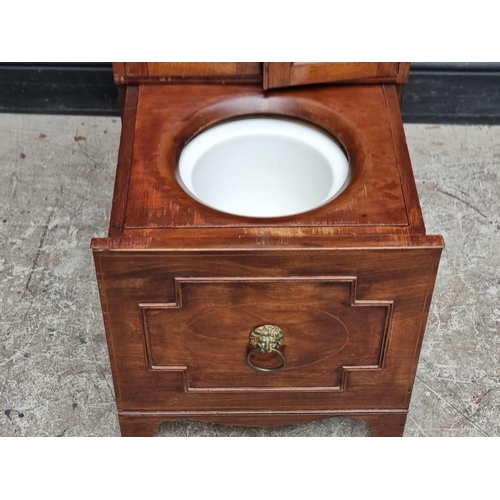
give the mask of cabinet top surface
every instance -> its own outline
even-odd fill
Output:
[[[122,231],[192,228],[327,227],[352,228],[367,232],[413,232],[412,225],[421,225],[420,210],[412,182],[411,166],[407,154],[396,92],[393,86],[374,85],[335,87],[314,87],[289,90],[285,92],[264,91],[252,85],[148,85],[134,88],[128,94],[123,123],[122,150],[129,148],[129,165],[123,165],[125,154],[120,154],[119,171],[127,171],[126,180],[117,183],[113,205],[122,204]],[[295,216],[264,219],[243,217],[226,214],[205,206],[189,196],[178,182],[178,164],[180,153],[188,142],[206,128],[221,121],[249,115],[284,116],[313,123],[338,139],[347,153],[353,176],[347,188],[334,200],[314,210]]]

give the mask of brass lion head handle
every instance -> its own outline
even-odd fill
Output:
[[[284,340],[284,335],[282,330],[278,326],[266,324],[258,327],[250,334],[250,344],[253,348],[247,353],[247,362],[249,366],[256,370],[266,372],[272,372],[281,370],[285,368],[287,364],[286,356],[279,350]],[[251,359],[252,355],[259,350],[264,353],[275,353],[279,355],[283,363],[279,367],[273,368],[268,368],[260,367],[254,364]]]

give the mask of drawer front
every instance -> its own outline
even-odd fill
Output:
[[[348,370],[378,368],[383,358],[385,341],[390,323],[391,301],[357,301],[355,297],[356,278],[327,277],[323,278],[303,277],[305,278],[175,278],[176,301],[172,303],[141,304],[148,369],[153,370],[179,370],[185,373],[186,391],[231,391],[239,388],[251,393],[279,388],[284,390],[317,389],[335,391],[344,391]],[[281,329],[284,338],[281,347],[269,353],[257,349],[248,362],[247,355],[254,348],[250,343],[250,336],[254,329],[270,324]],[[275,370],[286,361],[286,369]],[[259,371],[259,367],[272,371]]]
[[[357,409],[403,408],[408,405],[440,250],[428,249],[280,251],[268,252],[96,252],[95,256],[119,410],[326,409],[346,408]],[[264,325],[278,326],[283,335],[282,345],[268,354],[251,344],[251,333]],[[253,348],[250,364],[246,357]],[[285,369],[274,370],[286,362]]]

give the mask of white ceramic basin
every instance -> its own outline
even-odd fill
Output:
[[[179,172],[184,188],[191,196],[207,206],[226,213],[249,217],[283,217],[307,212],[327,203],[340,194],[349,179],[349,163],[344,151],[335,139],[318,129],[303,122],[277,118],[244,118],[223,123],[208,129],[191,140],[182,151],[179,163]]]

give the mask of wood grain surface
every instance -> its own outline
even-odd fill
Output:
[[[401,153],[406,147],[396,92],[393,86],[385,87],[380,85],[301,89],[265,93],[251,86],[186,85],[158,86],[149,85],[140,87],[137,114],[134,122],[134,141],[127,208],[123,225],[124,229],[229,227],[346,227],[348,232],[369,228],[369,232],[418,232],[423,226],[414,185],[406,180],[412,177],[409,156]],[[250,115],[282,116],[314,123],[337,139],[345,149],[351,165],[352,175],[349,185],[341,195],[330,203],[300,216],[269,219],[244,218],[222,213],[193,200],[180,185],[177,178],[178,159],[185,144],[202,130],[220,121]],[[410,221],[407,209],[409,198],[413,200]]]
[[[257,62],[128,62],[124,63],[113,63],[115,82],[119,84],[158,83],[191,83],[195,82],[207,84],[229,82],[252,82],[261,84],[262,80],[261,63]]]
[[[383,62],[265,62],[263,68],[264,79],[263,84],[265,89],[324,83],[362,84],[373,83],[402,83],[408,79],[409,63]]]

